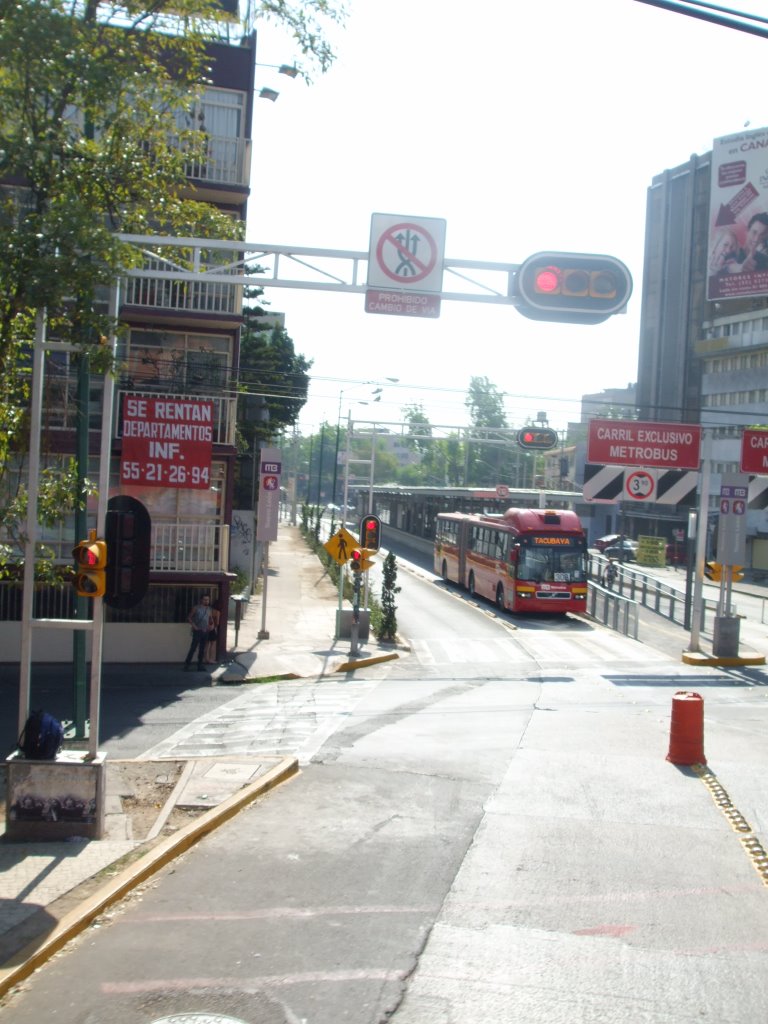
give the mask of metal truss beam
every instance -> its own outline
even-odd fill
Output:
[[[138,249],[145,261],[144,267],[128,270],[128,276],[161,280],[206,282],[242,286],[291,288],[362,294],[366,291],[368,252],[326,249],[171,236],[152,236],[121,234],[118,238]],[[512,286],[519,264],[448,258],[444,260],[444,289],[440,294],[441,299],[450,300],[517,305]]]

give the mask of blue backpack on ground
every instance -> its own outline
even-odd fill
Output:
[[[52,714],[40,710],[30,712],[20,737],[18,745],[26,759],[41,760],[54,760],[63,743],[63,726]]]

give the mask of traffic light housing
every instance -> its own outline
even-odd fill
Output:
[[[373,514],[369,514],[362,517],[360,523],[360,542],[362,546],[370,552],[378,551],[380,546],[381,530],[381,521],[379,517]]]
[[[364,548],[356,548],[351,551],[349,563],[353,573],[361,573],[369,570],[374,565],[374,561],[369,558],[374,552]]]
[[[151,517],[145,506],[135,498],[125,495],[119,495],[110,499],[106,516],[105,533],[108,556],[105,602],[108,606],[119,609],[131,608],[141,601],[149,587],[151,535]]]
[[[624,309],[632,293],[632,277],[626,266],[618,259],[605,255],[544,251],[529,257],[518,268],[515,278],[516,307],[520,313],[533,320],[567,323],[598,324]]]
[[[527,427],[518,431],[517,439],[517,443],[519,447],[525,450],[550,450],[556,447],[559,442],[557,431],[552,428],[532,427]]]
[[[106,587],[106,572],[108,551],[106,542],[97,538],[95,530],[90,530],[89,539],[80,541],[72,551],[75,562],[75,578],[74,582],[76,593],[80,596],[92,598],[102,597],[105,593]]]
[[[709,579],[717,582],[721,580],[722,576],[722,564],[713,561],[705,562],[704,575]]]
[[[731,568],[731,582],[733,583],[742,581],[744,577],[743,566],[733,565]]]

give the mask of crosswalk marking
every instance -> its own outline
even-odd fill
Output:
[[[668,656],[647,647],[639,648],[633,641],[606,631],[592,636],[565,636],[550,632],[518,631],[514,637],[493,639],[488,641],[450,640],[443,638],[427,638],[411,641],[411,653],[422,666],[469,664],[503,664],[530,667],[531,662],[547,666],[579,666],[617,664],[624,666],[642,657],[643,663],[668,663]]]

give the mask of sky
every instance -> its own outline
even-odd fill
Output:
[[[255,101],[252,187],[246,236],[250,243],[368,251],[372,213],[446,220],[445,257],[516,263],[541,250],[610,254],[622,260],[631,270],[635,287],[626,313],[594,326],[535,323],[508,306],[444,300],[438,320],[365,313],[363,295],[268,287],[265,297],[273,310],[283,312],[297,352],[312,360],[310,393],[298,425],[305,435],[340,419],[398,425],[407,406],[420,405],[432,424],[462,426],[470,423],[465,401],[471,377],[487,377],[503,395],[509,427],[522,426],[544,412],[557,430],[578,419],[581,396],[636,382],[647,190],[654,176],[711,149],[715,138],[768,124],[762,75],[768,61],[768,41],[629,0],[472,0],[348,0],[348,19],[333,35],[337,59],[330,71],[307,84],[262,65],[300,62],[291,40],[269,23],[258,24],[257,85],[280,90],[277,102]],[[739,9],[768,17],[768,2],[740,0]],[[383,386],[378,403],[370,403],[377,385]]]

